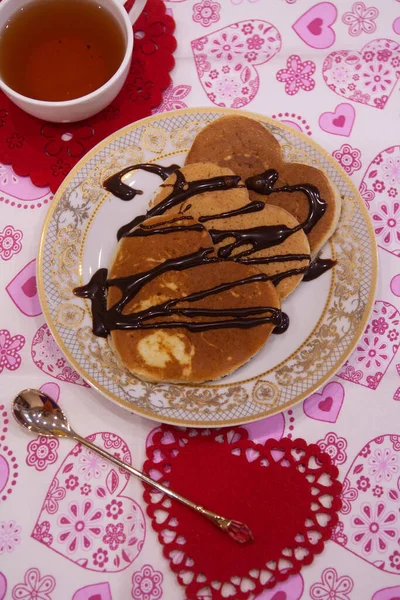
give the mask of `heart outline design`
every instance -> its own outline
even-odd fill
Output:
[[[141,552],[146,536],[146,525],[143,512],[139,504],[124,493],[129,480],[129,475],[121,470],[117,472],[111,463],[97,457],[95,453],[78,443],[66,456],[53,478],[48,489],[31,534],[32,538],[77,565],[87,570],[98,572],[120,572],[132,565]],[[124,440],[117,435],[110,432],[97,432],[87,437],[98,446],[119,456],[127,463],[131,465],[131,454]]]
[[[192,52],[195,60],[197,73],[201,84],[210,101],[214,104],[221,107],[242,108],[254,99],[259,90],[260,80],[256,67],[268,62],[281,50],[281,37],[277,28],[271,23],[261,20],[247,20],[234,23],[191,41]]]
[[[396,481],[399,475],[400,435],[386,433],[367,442],[354,458],[344,477],[342,495],[342,507],[339,525],[341,533],[340,540],[331,537],[338,544],[359,558],[382,571],[393,574],[398,574],[395,564],[390,557],[397,549],[398,511],[400,504],[400,493]],[[363,528],[367,522],[372,524],[377,520],[384,525],[376,531]]]
[[[388,302],[380,300],[376,300],[367,326],[355,349],[336,376],[344,380],[375,390],[379,385],[395,357],[398,350],[397,338],[390,339],[398,330],[400,322],[400,313],[395,306]]]
[[[347,99],[380,109],[384,109],[388,100],[394,91],[400,75],[400,69],[396,66],[400,56],[400,46],[396,41],[385,38],[378,38],[367,43],[360,51],[340,50],[331,52],[325,60],[323,66],[323,78],[327,86],[337,94]]]

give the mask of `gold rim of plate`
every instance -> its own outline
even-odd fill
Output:
[[[238,425],[258,420],[280,412],[291,407],[313,393],[334,375],[349,357],[365,328],[372,310],[376,290],[378,270],[378,258],[375,237],[369,215],[361,196],[349,177],[328,152],[308,137],[287,125],[255,113],[231,109],[206,107],[186,109],[157,114],[124,127],[101,142],[84,156],[68,175],[56,193],[45,219],[40,241],[37,269],[38,292],[45,319],[54,338],[69,362],[82,377],[104,396],[132,412],[151,419],[175,425],[201,427],[218,427]],[[351,338],[329,369],[315,379],[315,374],[309,375],[310,382],[299,380],[300,391],[288,400],[279,402],[281,392],[287,384],[281,382],[289,376],[287,363],[302,351],[307,352],[307,346],[321,326],[330,306],[335,286],[339,285],[334,268],[327,300],[316,325],[305,341],[283,361],[268,371],[239,382],[180,386],[173,384],[148,384],[131,377],[133,389],[135,385],[147,388],[146,397],[155,390],[163,396],[168,389],[172,395],[183,394],[182,390],[191,392],[188,405],[195,408],[185,409],[185,398],[173,408],[143,406],[141,399],[125,400],[101,383],[98,375],[92,375],[73,355],[58,329],[56,320],[51,312],[45,288],[45,269],[47,242],[50,225],[66,191],[77,175],[89,161],[113,142],[143,128],[147,131],[157,122],[183,118],[193,115],[201,115],[203,123],[207,121],[206,115],[212,115],[214,119],[227,114],[241,114],[258,120],[276,133],[282,132],[292,139],[296,139],[298,146],[289,146],[289,148],[308,156],[303,148],[311,147],[319,157],[323,157],[340,181],[350,192],[352,213],[347,219],[349,223],[356,213],[360,216],[367,236],[366,244],[370,253],[368,277],[364,276],[364,285],[368,286],[362,306],[358,309],[356,326],[351,325]],[[342,235],[342,246],[351,245],[344,251],[350,256],[357,257],[362,243],[354,233],[354,224],[349,230],[351,240]],[[218,394],[218,390],[226,390],[228,408],[212,409],[214,405],[209,400],[211,396]],[[251,391],[250,405],[255,409],[249,414],[233,416],[243,404],[243,396],[248,400]],[[82,229],[84,241],[91,224],[107,195],[103,197]],[[281,381],[265,381],[261,378],[280,372]],[[188,413],[192,415],[182,417],[163,414],[160,410]],[[342,225],[343,211],[335,237],[345,229],[346,219]],[[162,160],[166,155],[153,150],[156,156],[145,161]],[[202,390],[206,390],[204,399],[200,399],[197,406],[196,395]],[[175,151],[166,154],[180,154],[188,149],[176,147]],[[80,285],[82,266],[80,261],[77,268],[78,278]],[[342,294],[346,297],[346,280],[339,279],[343,286]],[[337,249],[331,241],[331,254],[337,256]],[[242,385],[255,383],[251,390],[246,390]],[[309,163],[319,166],[317,160],[309,158]],[[199,410],[202,414],[200,419],[192,418]],[[335,335],[333,335],[332,351],[335,347]],[[79,256],[84,253],[82,241]],[[199,122],[189,120],[187,124],[195,124]],[[216,417],[222,411],[228,414]],[[291,386],[298,386],[295,379]],[[305,358],[303,366],[309,364]],[[353,279],[350,271],[349,282]],[[364,266],[364,256],[360,265]],[[323,335],[330,335],[326,330]],[[230,396],[234,397],[230,404]]]

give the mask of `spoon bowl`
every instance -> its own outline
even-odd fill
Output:
[[[62,437],[73,437],[73,431],[65,415],[59,406],[46,394],[38,390],[32,389],[26,389],[19,393],[15,399],[12,406],[13,414],[18,423],[25,428],[34,433],[49,437],[55,436]]]

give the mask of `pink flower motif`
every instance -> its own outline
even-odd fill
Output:
[[[330,456],[333,463],[334,464],[338,465],[342,464],[347,460],[347,456],[345,451],[347,447],[347,441],[343,438],[338,437],[334,432],[329,432],[322,441],[320,439],[317,443],[321,450],[326,453]]]
[[[93,539],[99,538],[103,530],[99,523],[103,517],[103,511],[95,508],[90,500],[86,500],[80,505],[74,501],[69,505],[68,514],[62,514],[58,520],[58,524],[61,531],[58,536],[58,542],[67,544],[67,550],[68,554],[72,554],[79,548],[88,552],[92,547]]]
[[[38,541],[46,545],[51,545],[53,541],[53,537],[50,532],[50,524],[48,520],[36,524],[33,532],[32,537]]]
[[[261,50],[263,45],[266,41],[257,34],[254,34],[251,38],[247,38],[246,42],[249,50]]]
[[[352,382],[357,383],[362,379],[363,375],[362,371],[358,370],[356,371],[354,367],[351,365],[347,365],[344,372],[339,375],[344,379]]]
[[[339,521],[337,525],[333,528],[331,536],[331,540],[343,546],[347,545],[348,539],[347,535],[345,534],[344,533],[344,526],[343,522]]]
[[[202,52],[204,49],[205,44],[208,42],[208,37],[205,36],[205,37],[200,38],[192,41],[191,44],[194,49],[200,52]]]
[[[341,496],[342,503],[341,514],[349,514],[351,511],[351,503],[355,501],[358,497],[358,491],[354,488],[350,487],[350,482],[348,478],[344,479]]]
[[[82,453],[79,460],[80,466],[78,470],[79,474],[84,475],[85,480],[88,481],[92,479],[99,479],[104,472],[109,468],[107,462],[89,449],[85,448]]]
[[[247,60],[249,63],[254,62],[257,58],[259,53],[252,51],[251,52],[247,52],[244,56]]]
[[[387,91],[392,82],[390,69],[381,63],[373,62],[367,66],[365,71],[363,73],[363,85],[367,88],[367,92],[372,90],[373,93],[379,92],[383,92]]]
[[[117,520],[119,516],[123,513],[122,504],[122,502],[117,500],[113,499],[110,504],[106,504],[106,511],[107,517],[112,518],[115,520]]]
[[[214,70],[210,71],[209,76],[211,79],[215,79],[217,78],[219,74],[217,70],[216,69],[212,69]]]
[[[360,452],[360,456],[364,457],[364,458],[371,454],[370,444],[366,444],[362,449]]]
[[[0,330],[0,375],[5,368],[11,371],[18,369],[21,363],[21,358],[18,352],[22,349],[25,344],[25,337],[21,335],[16,335],[11,337],[9,330]]]
[[[105,534],[102,539],[103,543],[109,546],[112,551],[117,550],[120,544],[123,544],[126,540],[126,536],[124,532],[124,526],[121,522],[115,525],[113,524],[108,524],[106,527]]]
[[[383,494],[384,492],[382,487],[376,484],[372,490],[373,495],[378,498],[380,498]]]
[[[357,347],[358,354],[357,361],[364,364],[363,365],[366,369],[382,367],[382,362],[387,361],[388,355],[387,344],[381,340],[378,335],[374,337],[364,336]]]
[[[392,569],[397,569],[395,570],[400,571],[400,552],[396,550],[393,554],[389,556],[390,565]]]
[[[392,56],[392,52],[387,49],[382,49],[384,50],[378,50],[377,55],[377,59],[382,62],[387,62],[390,57]]]
[[[232,61],[234,57],[240,55],[243,51],[244,45],[237,33],[229,33],[224,31],[219,39],[214,39],[213,43],[213,47],[211,51],[213,58],[223,61]]]
[[[0,234],[0,258],[5,261],[10,260],[13,256],[21,251],[22,247],[21,241],[23,236],[22,231],[15,229],[11,225],[7,225]]]
[[[360,476],[360,477],[356,482],[357,487],[359,491],[365,492],[371,487],[370,480],[369,478],[364,476]]]
[[[399,336],[399,332],[395,329],[390,329],[387,336],[390,341],[395,341]]]
[[[395,198],[398,194],[397,190],[395,188],[391,187],[390,189],[389,187],[388,193],[389,197]]]
[[[389,326],[384,317],[380,317],[377,319],[372,320],[372,331],[373,333],[377,333],[383,335],[388,328]]]
[[[245,23],[242,28],[242,32],[246,35],[251,35],[254,29],[253,25],[250,23]]]
[[[370,98],[370,94],[366,93],[364,93],[360,90],[357,89],[352,95],[349,99],[352,100],[365,104],[369,103]]]
[[[12,596],[13,600],[52,600],[50,595],[54,590],[56,583],[55,579],[50,575],[48,575],[41,577],[39,569],[31,568],[25,574],[24,579],[24,583],[17,584],[12,591]]]
[[[161,572],[155,571],[151,565],[147,564],[142,567],[142,569],[134,573],[132,579],[132,583],[133,585],[131,593],[134,600],[159,600],[162,596],[162,588],[163,576]]]
[[[195,62],[199,77],[201,78],[204,74],[204,73],[209,71],[211,67],[210,63],[207,60],[207,55],[205,54],[197,54],[199,55],[195,55]]]
[[[376,31],[376,25],[375,20],[379,13],[378,9],[371,7],[367,8],[363,2],[355,2],[352,7],[352,12],[345,12],[341,20],[347,25],[349,25],[349,34],[352,36],[357,36],[364,32],[368,34],[371,34]]]
[[[388,185],[393,185],[400,184],[400,156],[392,158],[392,157],[387,158],[382,166],[383,174],[383,178],[390,184]]]
[[[72,474],[68,476],[65,482],[66,487],[67,489],[72,491],[78,487],[79,483],[78,477]]]
[[[44,505],[45,510],[50,514],[54,514],[58,511],[59,505],[58,503],[65,498],[66,492],[65,487],[59,487],[59,482],[56,476],[53,480],[47,493]]]
[[[352,537],[353,543],[362,545],[362,550],[365,555],[370,555],[375,549],[381,553],[385,552],[388,547],[388,542],[392,541],[398,535],[397,528],[392,526],[397,520],[397,516],[395,512],[385,512],[385,505],[382,501],[378,501],[373,507],[370,503],[365,503],[361,505],[361,514],[352,518],[352,526],[357,530]]]
[[[379,165],[383,162],[383,158],[381,153],[379,153],[375,158],[373,161],[373,164]]]
[[[6,552],[11,553],[20,542],[21,540],[20,534],[21,532],[21,527],[16,524],[14,520],[7,522],[6,521],[0,522],[0,556]]]
[[[373,225],[376,236],[377,235],[381,238],[380,241],[386,245],[400,242],[400,202],[395,202],[391,205],[382,203],[378,208],[378,212],[372,214]]]
[[[384,449],[376,449],[373,456],[369,457],[368,464],[370,465],[369,474],[374,477],[377,483],[384,481],[388,482],[392,480],[392,476],[397,474],[399,472],[398,455],[392,451],[389,447]]]
[[[90,485],[86,483],[80,488],[81,495],[87,496],[90,494],[91,490],[91,485]]]
[[[222,71],[224,74],[228,74],[230,71],[230,67],[227,65],[226,65],[222,67]]]
[[[385,190],[385,186],[383,182],[379,180],[375,180],[377,181],[374,181],[373,186],[372,186],[375,192],[380,193],[381,193]]]
[[[100,548],[93,554],[93,564],[101,569],[103,568],[105,564],[109,561],[108,555],[108,551],[104,549]]]
[[[305,91],[309,91],[313,90],[315,86],[315,82],[311,77],[315,71],[315,65],[312,61],[306,60],[303,63],[298,55],[291,55],[287,61],[287,68],[279,70],[276,76],[277,80],[285,83],[285,90],[288,95],[296,95],[300,88]]]
[[[28,454],[26,461],[27,465],[33,467],[38,471],[43,471],[50,465],[56,462],[58,458],[57,450],[59,446],[59,441],[55,438],[50,438],[43,436],[37,436],[39,437],[29,443],[27,448]]]
[[[218,94],[221,98],[229,100],[237,96],[240,87],[240,83],[233,78],[228,77],[224,77],[219,80],[216,89]]]
[[[174,88],[172,84],[163,92],[163,99],[161,104],[155,112],[160,113],[166,111],[175,110],[185,108],[187,108],[187,104],[183,100],[191,91],[192,87],[188,85],[179,85]]]
[[[321,581],[312,585],[310,589],[310,595],[313,600],[350,600],[349,595],[353,588],[354,584],[352,578],[348,576],[344,576],[338,577],[337,571],[333,568],[326,568],[322,574]]]
[[[110,432],[106,432],[102,433],[102,440],[104,441],[104,445],[106,449],[119,449],[122,444],[122,439],[116,434],[114,434]]]
[[[209,27],[210,25],[219,21],[220,17],[219,11],[221,7],[219,3],[211,0],[202,0],[201,2],[194,4],[193,9],[193,21],[200,24],[205,27]]]
[[[361,169],[362,166],[360,158],[361,158],[361,153],[359,149],[353,148],[348,144],[343,144],[340,149],[334,151],[333,156],[350,176],[352,174],[357,170]]]

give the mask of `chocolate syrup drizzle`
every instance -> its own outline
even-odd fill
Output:
[[[123,180],[124,176],[135,170],[143,170],[158,175],[164,181],[175,171],[180,168],[179,165],[173,164],[167,167],[164,167],[160,165],[148,163],[144,163],[130,166],[111,176],[103,182],[103,187],[112,193],[120,199],[124,201],[129,201],[139,194],[143,194],[143,191],[135,189],[124,183]]]
[[[219,262],[217,257],[213,256],[214,248],[202,248],[198,251],[181,257],[167,260],[151,270],[121,278],[107,279],[107,269],[99,269],[92,277],[89,283],[74,290],[76,296],[90,299],[92,304],[93,326],[93,333],[100,337],[107,337],[112,330],[135,330],[183,327],[195,332],[226,328],[238,328],[245,329],[269,323],[275,324],[275,333],[283,333],[288,328],[289,320],[287,316],[275,307],[255,307],[226,309],[190,308],[180,308],[175,305],[184,302],[193,302],[253,282],[269,281],[270,277],[261,273],[242,279],[226,283],[181,297],[172,299],[136,313],[124,315],[122,311],[145,285],[158,276],[172,270],[181,271],[201,265]],[[200,321],[190,320],[146,322],[151,319],[170,317],[175,315],[192,319],[197,316],[225,317],[221,320]],[[108,310],[106,305],[107,289],[113,286],[119,288],[123,296]]]
[[[75,295],[92,301],[93,333],[104,338],[113,330],[130,330],[184,327],[191,331],[201,331],[224,328],[249,328],[267,323],[275,324],[274,333],[282,333],[287,330],[289,323],[287,315],[278,309],[270,307],[255,307],[231,309],[180,308],[175,305],[182,302],[192,302],[255,281],[270,281],[277,285],[285,278],[304,273],[304,281],[313,280],[335,265],[336,261],[318,259],[306,266],[293,269],[271,276],[261,273],[248,278],[224,284],[180,298],[173,299],[137,313],[122,315],[123,308],[132,300],[145,284],[161,274],[171,270],[181,271],[201,265],[228,259],[247,264],[266,264],[274,262],[310,261],[310,256],[305,254],[295,254],[248,258],[252,253],[280,244],[300,229],[308,234],[326,212],[326,202],[322,199],[316,187],[310,184],[299,184],[274,188],[279,173],[272,169],[246,180],[246,187],[260,194],[267,195],[284,192],[301,192],[306,195],[309,205],[309,212],[305,221],[292,229],[284,225],[263,226],[239,230],[209,230],[213,243],[217,244],[228,238],[235,239],[232,243],[218,249],[218,257],[210,256],[214,252],[213,248],[202,249],[189,255],[169,260],[148,271],[123,278],[107,279],[107,269],[99,269],[93,276],[88,284],[74,290]],[[118,241],[124,236],[139,237],[190,230],[203,231],[203,226],[198,224],[184,225],[162,228],[165,224],[188,219],[182,215],[171,220],[153,225],[140,225],[148,218],[164,214],[169,209],[199,194],[212,191],[219,191],[243,187],[239,176],[219,176],[203,180],[187,182],[178,165],[164,166],[145,163],[126,168],[103,182],[105,188],[123,201],[131,200],[140,192],[123,183],[122,178],[132,170],[141,169],[158,175],[165,181],[172,173],[176,172],[176,179],[168,196],[144,215],[138,216],[118,231]],[[264,210],[264,202],[254,201],[241,208],[220,214],[200,217],[200,223]],[[197,316],[226,317],[222,320],[202,321],[157,321],[150,324],[147,320],[174,315],[184,316],[191,319]],[[107,289],[113,286],[118,287],[122,294],[121,299],[108,310],[106,306]],[[251,247],[232,257],[232,251],[243,246]]]

